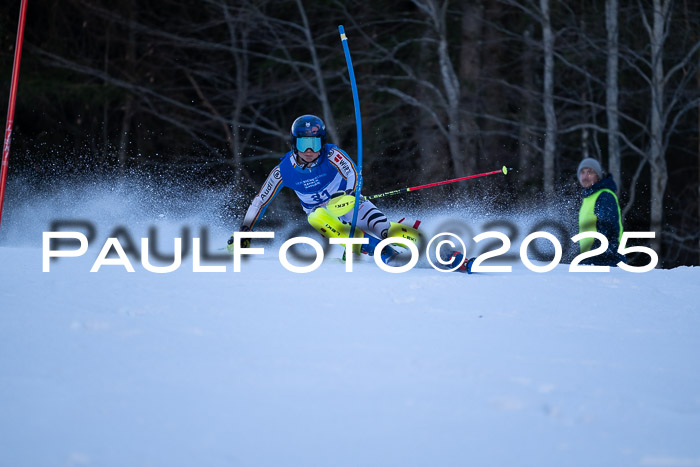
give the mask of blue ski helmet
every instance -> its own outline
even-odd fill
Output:
[[[315,152],[319,152],[326,143],[326,130],[324,122],[318,117],[313,115],[302,115],[293,122],[290,133],[292,150],[296,154],[310,148]]]

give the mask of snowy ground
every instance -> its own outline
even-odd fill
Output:
[[[404,274],[390,274],[363,260],[348,274],[341,263],[330,258],[311,274],[295,274],[282,268],[271,244],[265,256],[244,262],[241,273],[193,273],[191,256],[172,274],[151,274],[135,260],[133,274],[118,266],[103,266],[98,273],[89,272],[102,244],[98,242],[81,258],[63,258],[51,263],[51,272],[42,272],[41,235],[15,209],[0,248],[0,466],[466,466],[700,466],[700,268],[682,268],[634,274],[615,268],[608,273],[570,273],[567,264],[537,275],[514,260],[512,273],[442,274],[422,265]],[[26,208],[41,213],[44,231],[50,215],[39,202]],[[98,211],[88,209],[81,214],[94,219]]]

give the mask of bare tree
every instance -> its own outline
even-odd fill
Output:
[[[540,45],[541,54],[543,58],[542,79],[542,90],[539,96],[542,101],[542,109],[545,121],[542,130],[544,134],[544,143],[541,149],[543,167],[542,180],[545,193],[550,194],[554,193],[556,150],[557,152],[558,123],[555,105],[555,38],[550,15],[550,0],[540,0],[536,5],[535,0],[500,0],[504,4],[512,6],[526,14],[529,18],[541,26],[542,38]],[[519,41],[525,37],[525,44],[532,33],[526,28],[525,35],[516,35]],[[524,89],[516,85],[520,90]]]
[[[618,99],[619,95],[618,78],[619,49],[618,44],[619,33],[618,28],[618,0],[606,0],[606,28],[607,34],[606,97],[606,107],[608,134],[608,169],[621,189],[621,159],[619,139],[620,128]]]
[[[662,225],[663,217],[663,199],[666,189],[668,178],[668,174],[663,141],[664,137],[665,119],[665,82],[663,57],[664,45],[667,35],[667,29],[670,23],[669,18],[671,0],[653,0],[652,21],[650,25],[646,15],[642,15],[649,36],[651,48],[650,52],[651,72],[650,128],[649,159],[651,171],[651,227],[656,233],[656,238],[654,244],[656,251],[660,251]]]
[[[519,59],[522,79],[521,103],[520,119],[517,126],[518,130],[518,166],[521,170],[524,182],[535,188],[541,180],[541,176],[532,169],[538,165],[539,147],[534,143],[538,138],[532,127],[535,120],[536,109],[539,93],[536,89],[536,81],[535,74],[536,58],[539,54],[532,36],[534,27],[532,23],[525,28],[523,35],[523,51]]]
[[[653,0],[651,15],[651,22],[644,12],[641,2],[638,3],[643,23],[649,37],[650,45],[649,60],[650,74],[648,78],[650,93],[650,111],[648,158],[651,171],[651,203],[650,224],[656,235],[653,245],[656,251],[660,251],[664,214],[664,198],[668,181],[668,169],[666,157],[670,136],[674,133],[680,117],[697,106],[698,98],[693,99],[683,105],[681,101],[683,95],[681,91],[687,87],[692,77],[686,72],[686,68],[700,48],[700,42],[695,43],[689,52],[684,56],[666,72],[664,67],[665,43],[669,35],[672,22],[672,0]],[[667,93],[667,87],[674,75],[681,72],[685,75],[672,92]]]
[[[460,175],[469,170],[476,155],[465,152],[465,139],[474,140],[478,131],[465,121],[466,112],[462,107],[464,97],[457,65],[450,52],[447,23],[450,13],[448,0],[411,0],[418,13],[417,17],[403,18],[396,24],[402,26],[411,25],[415,35],[399,41],[380,41],[387,36],[368,33],[365,25],[357,24],[349,14],[349,19],[368,44],[368,49],[361,57],[361,63],[373,64],[377,68],[366,79],[371,81],[372,91],[391,96],[406,108],[418,109],[420,117],[415,119],[415,128],[422,129],[415,137],[421,140],[422,150],[417,151],[429,159],[427,167],[437,168],[441,165],[434,156],[441,151],[437,148],[446,143],[449,166],[443,166],[443,170],[451,169],[450,174]],[[435,133],[430,137],[425,136],[428,131]],[[434,63],[434,69],[428,66]]]
[[[554,191],[554,166],[556,146],[557,130],[557,121],[556,112],[554,106],[554,37],[551,24],[549,10],[549,0],[540,0],[540,6],[542,18],[544,65],[543,104],[546,123],[546,130],[543,157],[543,161],[544,175],[543,179],[545,193],[551,193]]]
[[[467,157],[464,152],[462,143],[464,126],[462,124],[460,108],[461,98],[461,89],[458,77],[448,49],[447,26],[447,10],[449,2],[445,0],[439,3],[438,0],[412,0],[412,3],[424,13],[435,35],[436,49],[438,59],[439,73],[444,94],[445,112],[447,117],[445,126],[452,164],[455,175],[461,176],[465,173]]]
[[[477,166],[477,157],[479,153],[479,138],[480,128],[475,116],[478,114],[478,101],[480,97],[477,93],[478,85],[481,79],[482,64],[480,60],[481,44],[483,33],[483,23],[484,5],[480,0],[476,2],[467,2],[463,7],[461,25],[461,36],[459,66],[459,85],[466,84],[466,89],[460,90],[461,100],[460,106],[463,111],[460,124],[464,151],[466,156],[463,162],[463,172],[468,173],[475,173]]]
[[[332,141],[337,144],[341,144],[334,119],[329,97],[324,80],[324,75],[321,63],[319,59],[314,40],[311,33],[311,29],[305,9],[301,0],[296,0],[296,4],[302,19],[303,31],[306,47],[308,48],[312,61],[313,70],[318,89],[317,95],[322,107],[327,129]]]
[[[697,123],[696,121],[697,147],[696,159],[697,167],[697,196],[696,205],[697,223],[696,232],[700,232],[700,99],[697,104]],[[700,34],[697,29],[690,25],[694,23],[693,16],[697,19],[698,13],[697,11],[691,13],[687,0],[684,0],[683,5],[685,24],[686,30],[691,32],[691,36],[694,42],[700,41]],[[696,85],[696,91],[700,94],[700,53],[698,51],[696,61],[696,69],[695,73]],[[700,265],[700,234],[696,234],[698,243],[697,245],[698,261]]]

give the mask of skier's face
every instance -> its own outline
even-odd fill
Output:
[[[298,155],[301,160],[306,164],[312,163],[313,162],[319,157],[320,153],[320,151],[314,151],[310,148],[308,148],[303,152],[298,152]]]
[[[579,182],[583,188],[589,188],[600,180],[596,172],[590,168],[587,167],[582,169],[579,173]]]

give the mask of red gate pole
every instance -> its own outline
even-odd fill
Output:
[[[11,88],[3,148],[0,176],[0,222],[2,218],[2,211],[4,199],[7,174],[12,131],[19,74],[21,54],[23,41],[25,20],[26,16],[27,0],[21,0],[20,13],[13,66],[13,71],[11,83]]]

